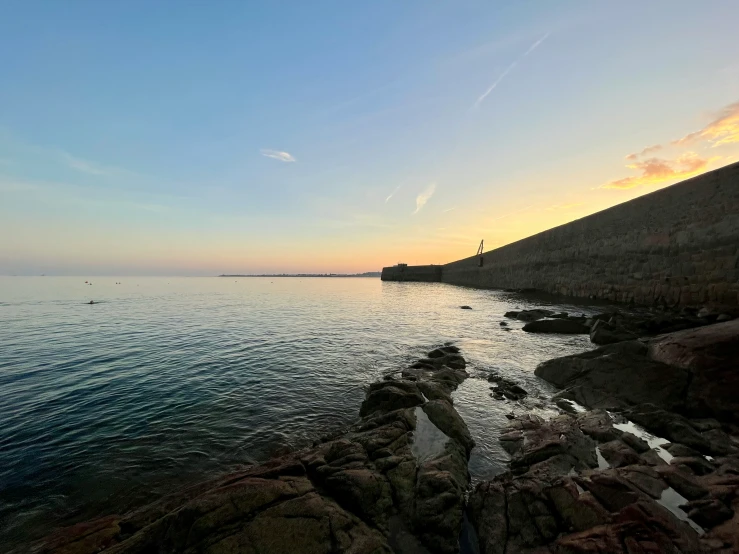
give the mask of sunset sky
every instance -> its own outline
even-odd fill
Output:
[[[739,159],[739,3],[734,0],[573,1],[411,0],[343,1],[123,2],[29,0],[3,2],[0,30],[0,274],[111,275],[210,275],[224,273],[375,271],[395,263],[443,263],[474,254],[482,238],[488,250],[625,201]]]

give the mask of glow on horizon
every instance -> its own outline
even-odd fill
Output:
[[[732,38],[739,7],[718,0],[612,4],[575,2],[461,6],[412,0],[402,5],[382,0],[371,5],[351,4],[329,11],[295,1],[279,8],[227,2],[220,11],[204,5],[190,6],[172,26],[168,3],[148,11],[145,4],[17,4],[0,24],[0,47],[15,54],[0,61],[0,274],[117,275],[216,275],[222,273],[360,273],[396,263],[444,263],[474,254],[481,238],[489,250],[739,160],[739,47]]]

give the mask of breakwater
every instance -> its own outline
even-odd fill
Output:
[[[407,266],[401,271],[396,267],[383,268],[382,279],[388,281],[428,281],[438,274],[437,282],[484,288],[533,288],[550,293],[648,305],[738,307],[739,300],[739,163],[735,163],[485,253],[439,266]],[[437,272],[428,271],[429,267],[439,267]],[[417,274],[423,278],[412,279]]]

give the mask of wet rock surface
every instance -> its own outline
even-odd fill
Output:
[[[451,393],[467,376],[464,359],[453,345],[431,351],[427,358],[368,387],[367,396],[360,409],[360,419],[346,431],[321,439],[313,447],[272,459],[263,464],[204,483],[129,514],[104,518],[59,530],[33,546],[32,552],[53,554],[122,553],[340,553],[454,553],[459,551],[459,538],[469,480],[467,462],[474,443],[465,424],[452,405]]]
[[[666,316],[652,320],[603,314],[579,323],[589,328],[592,342],[605,344],[593,351],[543,362],[535,373],[563,390],[552,398],[563,414],[547,421],[530,413],[513,419],[500,435],[501,446],[511,455],[510,471],[477,485],[469,497],[468,511],[482,554],[529,553],[722,553],[739,552],[739,437],[736,422],[739,394],[739,322],[735,320],[711,324],[710,317],[693,315],[677,318]],[[569,321],[564,313],[560,318],[538,319],[528,325],[553,325],[556,320]],[[672,332],[649,339],[666,329]],[[510,384],[496,376],[490,380]]]
[[[547,361],[537,367],[535,374],[563,389],[560,396],[587,406],[614,409],[644,404],[652,404],[664,410],[681,413],[694,418],[718,418],[739,423],[739,319],[685,331],[678,331],[653,338],[621,342],[601,347],[585,353]]]
[[[732,447],[730,454],[712,464],[704,457],[698,472],[677,456],[652,468],[632,445],[642,450],[648,441],[618,428],[632,423],[622,417],[599,409],[574,416],[566,414],[547,421],[528,415],[512,421],[501,437],[512,457],[511,471],[476,486],[469,499],[469,517],[477,532],[481,553],[591,553],[672,552],[676,553],[731,552],[739,533],[735,523],[739,486],[739,473],[731,473],[739,462],[739,451]]]

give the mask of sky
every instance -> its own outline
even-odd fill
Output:
[[[475,254],[482,238],[486,251],[739,160],[739,2],[728,0],[575,1],[571,0],[376,0],[368,2],[282,0],[192,1],[3,0],[0,4],[0,275],[214,275],[222,273],[364,272],[399,263],[444,263]]]

